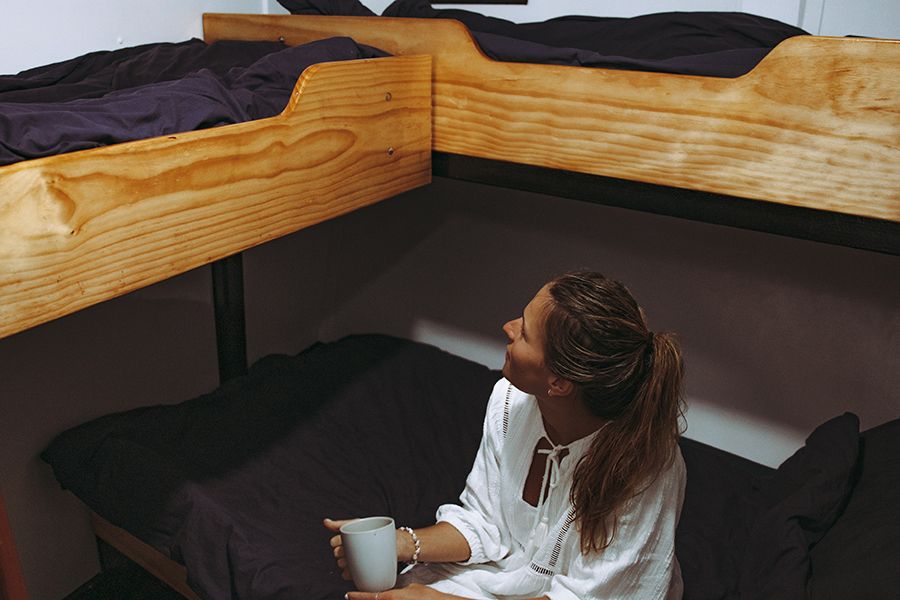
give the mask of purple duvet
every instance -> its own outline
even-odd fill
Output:
[[[210,45],[198,40],[177,43],[152,44],[109,52],[92,53],[78,58],[0,78],[0,165],[110,144],[235,123],[272,116],[283,110],[302,70],[314,63],[384,56],[380,51],[357,44],[349,38],[333,38],[295,47],[269,42],[218,42]]]
[[[434,9],[427,0],[397,0],[384,9],[383,17],[446,18],[459,20],[469,28],[482,50],[494,60],[638,70],[721,77],[736,77],[747,73],[776,45],[789,37],[807,34],[802,29],[771,19],[737,12],[667,12],[627,18],[568,16],[535,23],[516,23],[460,9]],[[356,0],[279,0],[280,4],[294,14],[317,14],[371,16],[376,15]]]

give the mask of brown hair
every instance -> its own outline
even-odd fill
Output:
[[[679,346],[673,334],[648,331],[643,312],[624,285],[595,272],[579,271],[559,276],[548,285],[552,301],[547,317],[545,358],[547,368],[556,375],[572,382],[593,414],[609,422],[576,467],[571,495],[581,539],[581,552],[600,551],[610,544],[616,532],[616,522],[628,501],[648,487],[674,459],[683,409],[682,381],[683,365]]]

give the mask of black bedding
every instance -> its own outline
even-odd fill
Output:
[[[122,142],[236,123],[276,115],[284,109],[300,73],[313,63],[385,56],[383,52],[357,44],[349,38],[333,38],[291,48],[275,42],[219,42],[208,45],[198,39],[176,44],[152,44],[115,51],[93,53],[67,61],[0,78],[0,165]]]
[[[205,599],[339,599],[350,588],[337,574],[321,519],[384,514],[415,528],[432,522],[437,505],[457,500],[477,448],[486,401],[499,373],[426,345],[374,334],[314,346],[295,357],[273,356],[261,360],[245,375],[211,393],[177,405],[149,407],[103,417],[60,434],[42,455],[61,483],[102,516],[187,566],[189,583]],[[810,589],[813,598],[883,598],[900,588],[900,577],[892,567],[899,559],[900,513],[900,419],[859,435],[857,418],[848,412],[823,424],[810,435],[804,447],[775,470],[686,438],[680,441],[688,472],[686,497],[675,541],[688,599],[735,598],[769,600],[803,598]]]
[[[427,0],[397,0],[383,10],[382,17],[445,18],[459,20],[469,28],[482,50],[494,60],[635,70],[722,77],[736,77],[747,73],[779,43],[790,37],[808,34],[801,29],[772,19],[737,12],[667,12],[628,18],[569,16],[536,23],[517,23],[460,9],[434,9]],[[356,0],[278,0],[292,14],[311,14],[377,16]]]

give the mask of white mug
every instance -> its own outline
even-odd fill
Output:
[[[397,555],[395,520],[389,517],[369,517],[352,521],[343,525],[340,530],[344,552],[353,581],[359,591],[370,592],[380,592],[393,588],[396,582],[397,572]]]

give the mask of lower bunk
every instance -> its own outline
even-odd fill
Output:
[[[362,335],[313,346],[295,356],[268,356],[255,363],[245,376],[231,380],[213,392],[179,404],[152,406],[106,416],[61,433],[43,453],[60,483],[90,507],[96,533],[189,598],[220,599],[341,598],[352,586],[340,578],[322,519],[384,514],[414,528],[433,523],[436,506],[457,500],[479,444],[486,401],[500,373],[430,346],[383,335]],[[861,433],[857,417],[847,412],[819,426],[796,453],[775,470],[684,437],[680,443],[688,471],[686,496],[675,540],[682,572],[685,598],[882,598],[900,585],[894,568],[900,556],[900,518],[895,508],[900,500],[900,419]]]

